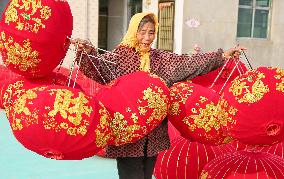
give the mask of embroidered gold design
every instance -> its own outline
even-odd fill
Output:
[[[180,111],[180,104],[185,104],[188,98],[193,92],[192,86],[188,83],[179,83],[177,84],[176,84],[170,88],[170,95],[171,101],[173,101],[170,106],[169,113],[171,115],[179,115]]]
[[[30,40],[28,39],[23,41],[22,45],[16,42],[15,43],[13,38],[11,37],[7,38],[5,34],[6,33],[2,32],[1,33],[0,44],[1,42],[0,49],[2,46],[2,50],[4,48],[7,53],[7,58],[5,62],[6,65],[12,64],[18,66],[19,70],[24,71],[28,71],[26,70],[31,69],[31,72],[35,73],[36,72],[36,68],[40,62],[41,60],[37,57],[39,57],[39,53],[36,51],[32,49]]]
[[[202,172],[200,176],[200,179],[210,179],[211,178],[209,174],[207,174],[209,173],[204,170],[202,170]]]
[[[44,21],[48,20],[51,16],[52,15],[51,8],[47,6],[43,6],[41,2],[41,0],[12,0],[7,9],[5,13],[5,23],[10,24],[10,23],[14,23],[16,27],[16,29],[21,30],[37,33],[40,29],[44,29],[45,27]]]
[[[232,81],[232,84],[230,88],[229,87],[229,92],[232,92],[235,97],[236,100],[240,103],[253,103],[257,102],[262,99],[265,94],[269,92],[269,89],[267,85],[265,85],[261,79],[265,78],[265,74],[255,71],[250,71],[246,73],[246,77],[240,78],[238,77]],[[252,85],[248,85],[248,83],[253,83]]]
[[[187,125],[189,129],[193,132],[197,129],[204,129],[205,132],[203,137],[206,139],[211,141],[214,140],[218,143],[226,143],[231,142],[232,138],[224,135],[222,131],[220,131],[221,128],[228,125],[229,123],[231,124],[235,124],[236,122],[233,118],[238,110],[228,104],[228,103],[225,99],[221,98],[216,105],[212,102],[207,102],[208,100],[206,97],[200,96],[199,103],[198,101],[199,106],[205,106],[204,108],[200,107],[198,108],[194,108],[194,106],[191,110],[193,114],[184,118],[183,119],[182,121]],[[218,135],[222,136],[222,139],[217,138],[208,133],[213,129],[214,129],[217,131]]]
[[[89,103],[89,99],[81,92],[78,93],[78,97],[74,98],[71,98],[74,96],[73,92],[66,89],[54,89],[49,90],[51,96],[55,94],[56,95],[54,103],[53,108],[48,114],[48,115],[51,119],[54,118],[58,113],[62,118],[66,119],[74,125],[76,127],[69,127],[67,131],[68,135],[75,135],[79,134],[84,136],[86,134],[87,130],[87,126],[89,125],[89,121],[85,120],[83,120],[82,116],[83,114],[88,116],[89,118],[92,111],[92,107],[85,105]],[[47,128],[51,128],[50,124],[47,119],[47,121],[44,121],[46,129]],[[59,127],[62,124],[58,124]]]
[[[160,119],[158,120],[164,119],[167,113],[168,107],[168,100],[167,95],[164,94],[162,89],[159,87],[155,86],[152,88],[150,87],[143,91],[144,95],[142,100],[146,100],[148,104],[147,106],[144,106],[144,110],[145,108],[149,108],[153,110],[151,115],[150,116],[147,120],[147,122],[148,124],[155,120]]]
[[[112,136],[111,135],[111,131],[109,127],[110,125],[110,115],[106,108],[104,106],[100,101],[99,104],[101,108],[99,110],[100,117],[99,124],[95,130],[96,136],[96,145],[99,147],[105,147],[108,143]]]
[[[140,129],[141,128],[140,126],[136,124],[132,125],[128,125],[127,122],[127,121],[124,116],[121,113],[117,112],[115,113],[114,114],[114,119],[111,120],[110,126],[112,129],[113,133],[115,137],[115,141],[114,141],[116,145],[121,144],[127,143],[131,141],[132,141],[133,138],[142,137],[141,135],[137,134],[135,134],[135,131]]]
[[[278,83],[276,83],[276,90],[282,92],[284,92],[284,69],[276,68],[271,68],[276,71],[276,75],[274,77],[279,80],[282,80]]]
[[[38,87],[31,89],[27,90],[20,88],[24,85],[22,81],[17,81],[16,83],[9,85],[8,89],[6,91],[6,97],[8,97],[10,93],[10,100],[12,97],[16,100],[14,101],[10,101],[9,104],[6,109],[6,113],[11,121],[11,127],[13,131],[21,130],[25,127],[29,127],[29,126],[34,124],[38,124],[39,109],[35,108],[31,111],[27,106],[28,104],[32,104],[32,100],[37,98],[37,93],[35,92],[44,90],[44,88],[42,87]]]

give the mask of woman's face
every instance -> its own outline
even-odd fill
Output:
[[[148,51],[150,48],[155,38],[155,27],[153,23],[149,22],[146,23],[138,29],[137,36],[138,44],[141,51]]]

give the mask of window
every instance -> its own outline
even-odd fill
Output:
[[[0,0],[0,19],[2,16],[2,14],[5,9],[7,4],[9,0]]]
[[[271,0],[239,0],[238,24],[237,27],[237,37],[259,38],[268,38],[268,35],[270,23],[271,4]]]
[[[159,21],[158,40],[158,48],[161,49],[169,51],[173,51],[173,41],[174,31],[173,33],[174,25],[174,2],[161,2],[163,3],[159,3]]]
[[[131,17],[137,13],[143,12],[142,11],[142,0],[128,0],[128,4],[127,19],[127,24],[129,24]]]

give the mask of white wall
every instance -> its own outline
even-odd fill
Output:
[[[98,43],[98,0],[67,0],[70,6],[73,16],[73,27],[72,38],[74,38],[89,39],[96,47]],[[74,51],[69,50],[64,61],[63,66],[68,67],[71,65],[72,60],[74,60],[75,55]]]
[[[246,52],[252,63],[253,67],[264,66],[273,66],[284,67],[284,41],[283,43],[284,35],[283,31],[284,27],[284,1],[277,0],[273,0],[271,28],[271,35],[270,39],[252,39],[236,38],[237,29],[238,7],[238,0],[232,0],[228,1],[222,0],[214,0],[214,4],[211,0],[186,0],[184,3],[183,13],[184,17],[183,17],[182,48],[182,53],[187,53],[192,51],[194,44],[197,44],[203,47],[204,51],[209,51],[214,50],[220,47],[226,49],[228,49],[238,44],[242,45],[248,48],[247,52]],[[189,28],[185,25],[185,21],[191,18],[195,18],[200,21],[200,26],[197,28]]]

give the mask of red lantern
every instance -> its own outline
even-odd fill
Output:
[[[174,85],[170,88],[171,93],[170,108],[168,118],[174,126],[178,129],[182,136],[188,139],[211,145],[218,145],[228,143],[232,139],[223,133],[222,127],[227,125],[231,122],[234,122],[231,116],[233,113],[224,109],[228,106],[225,100],[219,101],[219,95],[212,90],[190,82],[182,82]]]
[[[70,8],[67,2],[68,1],[46,0],[26,1],[22,0],[10,1],[6,9],[3,13],[2,19],[0,23],[0,51],[2,55],[4,63],[12,70],[17,73],[29,78],[37,78],[45,76],[55,68],[65,56],[69,46],[70,42],[67,37],[71,36],[73,27],[72,16]]]
[[[109,127],[110,118],[108,112],[102,103],[76,89],[60,86],[39,86],[34,88],[22,89],[21,85],[11,84],[13,93],[14,94],[11,98],[12,104],[8,107],[5,110],[14,134],[18,141],[28,149],[48,158],[68,160],[69,159],[80,159],[93,156],[95,154],[105,147],[111,138]]]
[[[224,90],[224,97],[229,103],[231,105],[238,110],[235,116],[236,123],[231,123],[227,126],[228,134],[240,141],[240,142],[251,145],[271,145],[283,141],[284,137],[284,111],[282,105],[284,98],[284,74],[283,70],[276,68],[260,67],[255,70],[249,71],[233,80]]]
[[[275,155],[259,152],[254,152],[240,151],[229,154],[223,155],[216,158],[210,162],[204,167],[200,178],[204,179],[219,178],[224,178],[229,179],[233,178],[237,179],[241,179],[270,178],[277,179],[284,178],[284,159],[281,158]]]
[[[105,86],[100,89],[95,97],[103,103],[110,112],[112,120],[111,126],[115,139],[112,144],[117,146],[134,142],[146,135],[160,124],[167,114],[168,108],[169,91],[165,83],[157,76],[144,72],[137,72],[122,76],[113,81],[107,86]]]
[[[218,152],[225,153],[232,150],[226,147],[225,148],[219,147],[214,147],[202,144],[196,142],[192,142],[181,137],[179,137],[173,141],[170,149],[159,153],[156,163],[154,171],[154,176],[158,179],[189,179],[187,178],[193,179],[198,178],[201,172],[203,167],[210,161],[221,153]]]

